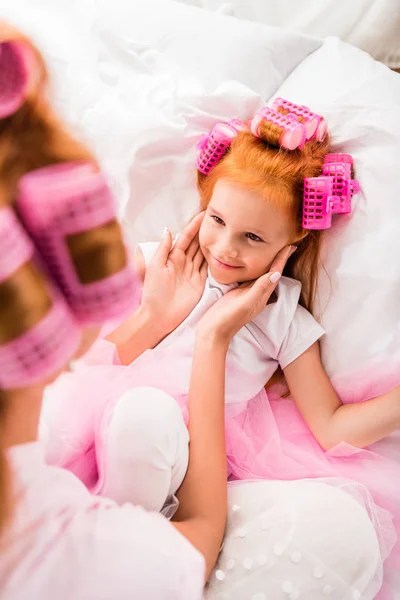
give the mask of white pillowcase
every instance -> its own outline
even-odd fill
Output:
[[[324,236],[324,262],[327,273],[321,270],[318,296],[321,321],[327,332],[322,344],[324,364],[341,396],[348,401],[371,397],[400,383],[400,204],[399,200],[400,180],[399,158],[400,150],[400,77],[358,50],[332,38],[298,67],[279,89],[277,94],[308,105],[325,116],[331,129],[336,150],[352,154],[355,160],[356,176],[361,186],[361,193],[354,198],[352,216],[336,216],[333,226]]]
[[[263,104],[263,97],[270,97],[296,65],[321,44],[318,40],[229,18],[173,2],[150,2],[139,0],[133,4],[122,0],[111,6],[107,0],[97,0],[96,5],[96,16],[94,28],[103,42],[110,58],[109,64],[121,69],[121,56],[130,61],[132,71],[119,78],[120,110],[124,112],[125,121],[130,124],[129,197],[126,203],[125,218],[128,224],[131,241],[156,239],[167,224],[174,231],[198,209],[198,198],[195,186],[195,145],[201,133],[210,129],[217,120],[228,119],[234,115],[242,119],[253,113]],[[138,65],[148,74],[138,79]],[[96,109],[101,112],[102,106],[98,103]]]
[[[191,4],[215,11],[223,11],[238,18],[249,20],[321,37],[335,36],[364,50],[393,69],[400,69],[400,2],[396,0],[351,0],[351,2],[338,2],[334,0],[286,0],[282,2],[270,0],[179,0],[182,2]]]

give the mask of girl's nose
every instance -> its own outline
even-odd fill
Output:
[[[222,236],[217,245],[218,254],[221,259],[226,258],[226,259],[231,258],[237,258],[239,253],[237,246],[234,240],[230,234],[226,233],[226,234]]]

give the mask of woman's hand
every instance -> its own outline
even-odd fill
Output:
[[[207,274],[207,264],[200,249],[198,234],[204,215],[204,211],[195,217],[179,235],[173,247],[171,232],[166,231],[154,256],[147,267],[144,282],[142,301],[142,307],[164,331],[166,335],[175,329],[190,313],[198,303],[203,293]]]
[[[197,332],[202,338],[216,338],[228,344],[234,335],[264,309],[279,280],[288,259],[296,248],[290,246],[282,249],[275,258],[269,272],[252,282],[245,283],[230,291],[211,307],[200,321]]]

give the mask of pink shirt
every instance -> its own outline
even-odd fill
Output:
[[[9,450],[9,458],[14,474],[14,484],[17,500],[17,506],[9,538],[4,538],[5,548],[0,554],[0,596],[2,600],[71,600],[198,600],[202,598],[204,574],[204,560],[197,550],[162,516],[128,504],[121,507],[111,501],[90,495],[84,485],[70,472],[46,465],[44,461],[44,450],[39,442],[14,447]]]

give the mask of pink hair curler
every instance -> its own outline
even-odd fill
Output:
[[[259,111],[256,114],[251,123],[251,132],[257,137],[259,137],[259,130],[261,123],[265,120],[277,126],[283,130],[279,142],[280,146],[288,150],[293,150],[297,148],[302,148],[306,140],[307,135],[305,126],[296,119],[278,112],[273,109],[268,107],[264,107]]]
[[[353,159],[350,155],[344,154],[327,154],[324,158],[324,162],[321,175],[333,177],[333,194],[337,199],[333,206],[333,213],[347,214],[351,212],[351,200],[353,195],[360,190],[358,181],[351,178],[351,170],[353,163]]]
[[[321,120],[320,116],[313,112],[307,107],[298,105],[282,98],[278,97],[272,102],[272,108],[278,112],[282,113],[297,120],[303,124],[306,130],[306,139],[308,140],[314,137],[315,135]]]
[[[303,208],[303,212],[302,225],[304,229],[318,230],[330,228],[332,223],[332,216],[333,212],[332,208],[337,199],[333,194],[333,178],[329,177],[319,176],[320,177],[304,178]]]
[[[327,154],[324,158],[324,162],[322,170],[322,177],[304,178],[303,213],[302,227],[306,229],[326,229],[332,226],[332,214],[347,214],[351,212],[351,200],[353,195],[359,191],[360,187],[358,181],[351,179],[351,170],[353,163],[353,159],[350,155],[340,154]]]
[[[69,359],[78,348],[80,341],[80,329],[64,299],[56,287],[46,283],[52,303],[51,307],[43,319],[28,331],[11,341],[0,345],[0,388],[7,389],[19,388],[37,383],[62,369]],[[0,286],[29,261],[35,260],[35,248],[12,209],[7,207],[0,209]]]
[[[205,175],[208,175],[225,154],[229,147],[232,141],[240,131],[247,131],[247,127],[238,119],[233,119],[228,123],[217,123],[213,128],[209,134],[202,134],[196,146],[201,150],[196,162],[196,168]]]
[[[24,102],[29,81],[28,70],[23,43],[15,41],[0,42],[0,119],[8,117],[15,113],[21,107]]]
[[[322,142],[325,138],[327,134],[328,130],[328,126],[324,118],[325,117],[319,116],[319,123],[314,137],[318,142]]]
[[[244,132],[249,131],[248,127],[246,126],[244,122],[243,123],[240,119],[234,118],[230,121],[229,121],[228,125],[234,128],[237,133],[240,132]]]
[[[135,308],[139,301],[139,291],[141,287],[133,269],[129,262],[118,272],[98,281],[83,284],[79,278],[68,248],[68,239],[75,235],[109,224],[115,219],[115,209],[113,197],[103,174],[97,170],[94,164],[84,163],[64,163],[47,167],[28,173],[20,180],[17,207],[22,220],[37,246],[52,276],[59,286],[78,321],[83,324],[96,324],[124,316]]]

